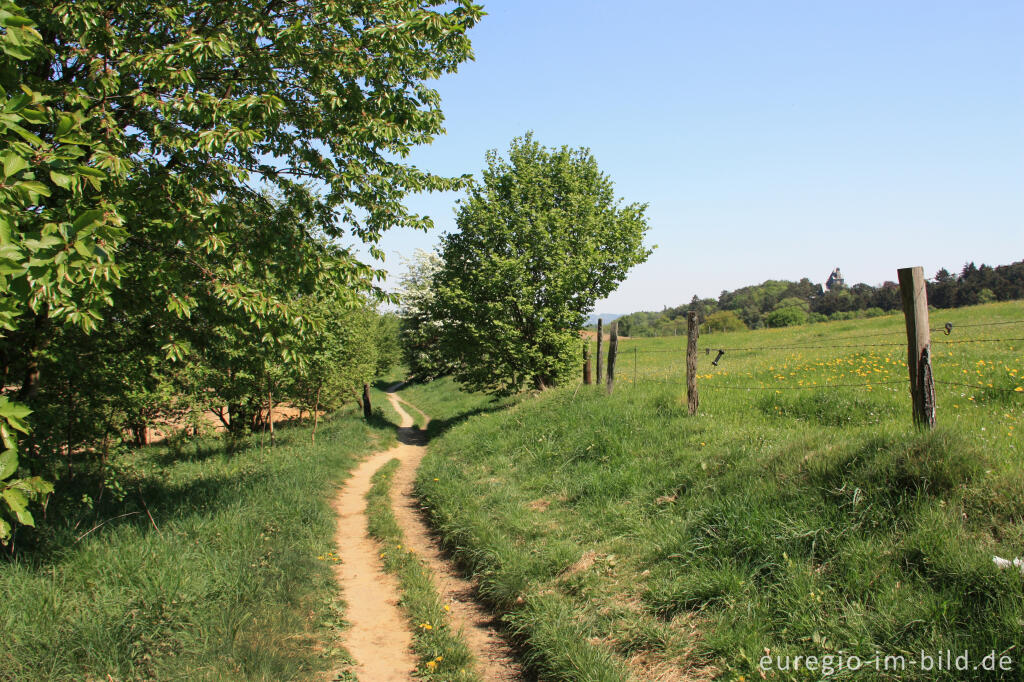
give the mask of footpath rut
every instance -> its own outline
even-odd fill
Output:
[[[404,405],[429,418],[420,410],[395,394],[397,384],[388,390],[387,397],[401,419],[397,447],[375,454],[360,464],[332,503],[338,517],[335,539],[342,562],[333,568],[347,604],[346,618],[352,626],[346,631],[346,646],[356,663],[354,671],[362,682],[395,682],[412,680],[417,661],[411,652],[412,634],[398,605],[399,587],[394,577],[384,572],[379,557],[379,546],[367,535],[366,496],[373,473],[392,459],[399,459],[400,465],[394,476],[391,503],[397,521],[405,537],[405,544],[417,554],[429,569],[441,600],[450,606],[451,626],[463,632],[463,638],[476,657],[480,675],[488,682],[510,682],[524,679],[520,667],[500,634],[494,617],[473,599],[474,585],[461,576],[441,552],[426,522],[413,490],[416,472],[426,451],[426,432],[416,428]]]

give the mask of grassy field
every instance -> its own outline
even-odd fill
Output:
[[[503,612],[539,675],[549,680],[694,679],[943,679],[1023,679],[1024,658],[1024,575],[995,567],[992,558],[1024,556],[1024,465],[1019,431],[1024,420],[1024,323],[1024,304],[1017,302],[933,313],[932,326],[953,322],[953,333],[934,332],[939,427],[923,434],[911,425],[902,316],[703,337],[701,347],[728,349],[717,368],[710,364],[716,353],[700,355],[701,406],[697,416],[687,416],[681,338],[623,341],[614,396],[597,387],[564,387],[458,424],[432,443],[417,483],[449,550],[481,581],[481,594]],[[945,650],[969,654],[969,670],[923,670],[921,662]],[[993,652],[1013,669],[992,672],[974,668]],[[795,670],[792,656],[817,656]]]
[[[322,421],[315,447],[309,444],[309,427],[279,428],[277,448],[261,451],[257,437],[234,454],[226,454],[216,440],[177,451],[159,445],[136,451],[116,465],[125,472],[125,499],[118,503],[101,503],[90,517],[55,525],[53,540],[0,565],[0,680],[223,680],[271,680],[308,679],[343,662],[346,654],[337,644],[344,617],[329,565],[338,559],[333,550],[334,517],[326,500],[361,454],[391,445],[395,431],[386,425],[369,429],[353,410]]]

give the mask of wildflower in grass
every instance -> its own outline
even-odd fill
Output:
[[[429,622],[425,622],[418,625],[419,628],[425,631],[427,631],[432,630],[432,626]]]

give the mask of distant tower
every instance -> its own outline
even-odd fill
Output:
[[[841,288],[845,288],[845,281],[838,267],[836,267],[827,280],[825,286],[829,290],[833,290]]]

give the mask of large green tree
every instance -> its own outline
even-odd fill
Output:
[[[612,180],[600,171],[589,149],[544,148],[529,133],[512,141],[507,159],[491,150],[480,182],[473,185],[457,210],[458,231],[442,238],[442,267],[434,278],[433,318],[437,323],[456,379],[473,388],[500,394],[514,393],[529,384],[541,389],[564,381],[578,362],[580,331],[593,304],[613,291],[633,266],[646,260],[651,251],[642,244],[648,228],[645,204],[621,205],[614,195]]]
[[[463,179],[441,177],[401,162],[411,149],[443,132],[439,95],[426,84],[472,56],[467,31],[481,18],[482,8],[468,0],[238,0],[74,0],[0,0],[0,173],[0,359],[5,386],[17,385],[16,396],[0,395],[0,483],[0,496],[23,522],[32,522],[23,502],[46,488],[17,475],[16,431],[29,431],[28,410],[40,407],[41,361],[63,324],[91,331],[111,321],[111,311],[130,305],[132,319],[152,330],[154,349],[180,360],[188,354],[188,316],[217,304],[242,311],[250,333],[302,333],[307,321],[297,300],[326,288],[354,305],[365,294],[381,296],[379,267],[358,257],[354,244],[368,244],[371,257],[383,256],[376,245],[383,231],[393,226],[430,227],[430,219],[410,213],[401,202],[408,193],[461,187]],[[309,248],[315,239],[335,240],[340,249]],[[0,519],[0,542],[8,531]]]

